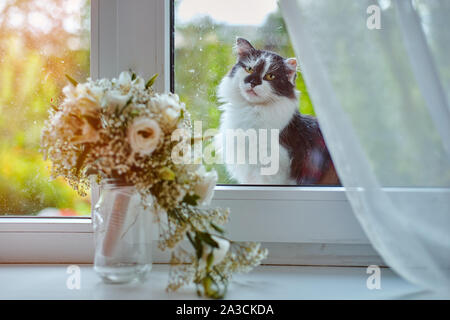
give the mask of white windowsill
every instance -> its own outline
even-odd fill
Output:
[[[230,287],[226,298],[239,300],[244,299],[254,300],[303,299],[438,299],[443,297],[422,291],[418,288],[402,279],[386,267],[381,269],[381,290],[369,290],[366,286],[367,277],[366,268],[356,267],[317,267],[295,266],[262,266],[247,274],[235,276]],[[67,265],[29,265],[2,264],[0,268],[0,300],[9,299],[146,299],[197,299],[194,288],[183,288],[179,292],[168,294],[165,290],[168,277],[168,265],[155,264],[147,282],[143,283],[138,282],[121,285],[104,285],[94,272],[91,265],[80,265],[81,271],[81,290],[68,290],[65,284],[69,276],[66,272]]]

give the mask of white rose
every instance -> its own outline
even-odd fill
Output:
[[[218,244],[218,248],[213,247],[207,244],[204,244],[203,249],[202,257],[200,261],[200,265],[201,267],[205,267],[207,262],[208,257],[211,252],[213,253],[213,259],[211,265],[212,266],[219,264],[225,257],[230,247],[230,243],[228,240],[212,235],[211,238]]]
[[[207,173],[203,165],[197,171],[201,178],[201,179],[194,187],[194,193],[200,197],[198,202],[200,206],[201,205],[205,206],[209,205],[212,199],[214,193],[214,189],[216,185],[218,177],[217,172],[213,170]]]
[[[145,117],[136,118],[128,129],[128,140],[131,146],[134,153],[139,153],[143,155],[150,155],[158,146],[161,135],[161,129],[156,121]]]

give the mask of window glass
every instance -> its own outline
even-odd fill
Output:
[[[238,52],[245,50],[246,43],[232,50],[237,45],[236,38],[241,37],[249,41],[253,48],[273,52],[286,59],[295,56],[287,31],[276,0],[230,0],[226,1],[196,0],[176,0],[174,8],[175,14],[175,35],[174,39],[175,55],[175,91],[186,104],[191,114],[195,131],[203,133],[203,156],[215,156],[216,147],[208,149],[208,145],[212,143],[206,130],[212,128],[220,128],[223,111],[220,106],[225,104],[218,99],[218,87],[222,79],[230,74],[239,75],[238,85],[229,85],[225,90],[226,102],[242,100],[242,89],[239,84],[246,85],[252,88],[251,79],[244,79],[254,77],[256,87],[260,84],[262,92],[254,90],[263,96],[269,91],[260,106],[269,103],[272,96],[290,97],[289,87],[281,80],[292,79],[293,85],[301,92],[299,100],[293,99],[295,105],[293,110],[298,109],[302,115],[314,116],[314,110],[301,74],[297,72],[297,78],[288,78],[289,67],[298,67],[293,64],[289,65],[285,63],[280,75],[274,76],[277,72],[277,64],[269,65],[270,55],[266,55],[266,69],[258,70],[258,57],[248,63],[257,63],[250,67]],[[252,135],[245,136],[245,165],[238,161],[239,143],[236,137],[235,158],[228,161],[225,154],[230,153],[226,150],[214,160],[205,163],[219,172],[219,184],[317,184],[326,173],[322,168],[329,167],[333,164],[322,156],[326,148],[320,134],[316,132],[303,136],[296,136],[297,130],[284,131],[290,122],[290,116],[286,119],[284,108],[274,109],[274,103],[269,106],[271,110],[260,116],[266,119],[255,123],[259,116],[248,106],[248,113],[244,112],[245,106],[236,104],[235,109],[240,108],[235,112],[230,112],[229,120],[223,124],[220,131],[224,134],[229,126],[246,130],[250,128],[255,129],[258,153],[256,163],[251,157]],[[263,141],[259,129],[266,127],[273,128],[284,122],[279,129],[280,138],[278,171],[275,176],[257,177],[260,165],[270,167],[263,164],[263,158],[259,153]],[[315,125],[313,118],[301,118],[306,129]],[[267,132],[267,146],[271,145],[271,135]],[[244,62],[230,73],[237,61]],[[196,121],[200,121],[203,128],[199,129]],[[280,105],[286,100],[275,99]],[[223,148],[227,142],[221,138]],[[305,145],[307,141],[312,142],[310,147]],[[263,55],[260,51],[259,58]],[[272,125],[272,120],[277,122]]]
[[[76,79],[84,80],[89,76],[90,60],[90,0],[1,0],[0,5],[0,193],[0,215],[24,215],[57,216],[87,215],[90,211],[89,197],[81,198],[61,179],[50,181],[49,162],[44,162],[42,155],[39,151],[41,130],[51,104],[59,104],[61,97],[62,89],[67,83],[65,73]]]

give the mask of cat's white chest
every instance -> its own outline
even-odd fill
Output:
[[[289,122],[292,116],[292,106],[287,106],[278,108],[267,106],[254,107],[252,106],[234,106],[230,104],[223,106],[224,111],[221,118],[220,134],[220,139],[219,143],[223,159],[226,165],[227,170],[231,177],[242,184],[295,184],[295,181],[290,178],[290,158],[287,150],[279,144],[279,135],[284,128]],[[239,129],[241,134],[244,134],[245,140],[245,144],[234,138],[233,136]],[[228,158],[231,154],[230,148],[233,147],[233,153],[234,159]],[[235,141],[232,147],[227,140],[233,139]],[[240,162],[238,157],[239,153],[241,155]]]

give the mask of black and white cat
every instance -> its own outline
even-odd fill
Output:
[[[279,166],[277,174],[267,175],[261,175],[261,164],[244,163],[246,164],[227,163],[226,167],[230,177],[242,184],[338,184],[339,181],[316,119],[309,116],[301,115],[298,110],[299,102],[299,93],[295,87],[297,67],[297,62],[295,58],[286,59],[272,52],[263,50],[257,50],[246,40],[242,38],[237,38],[236,43],[237,62],[221,82],[218,89],[219,100],[224,103],[221,107],[222,113],[220,125],[221,147],[225,145],[223,139],[228,129],[236,130],[261,129],[279,129]],[[244,152],[248,153],[249,143],[236,148],[245,148]],[[268,154],[275,150],[270,150],[270,142]]]

